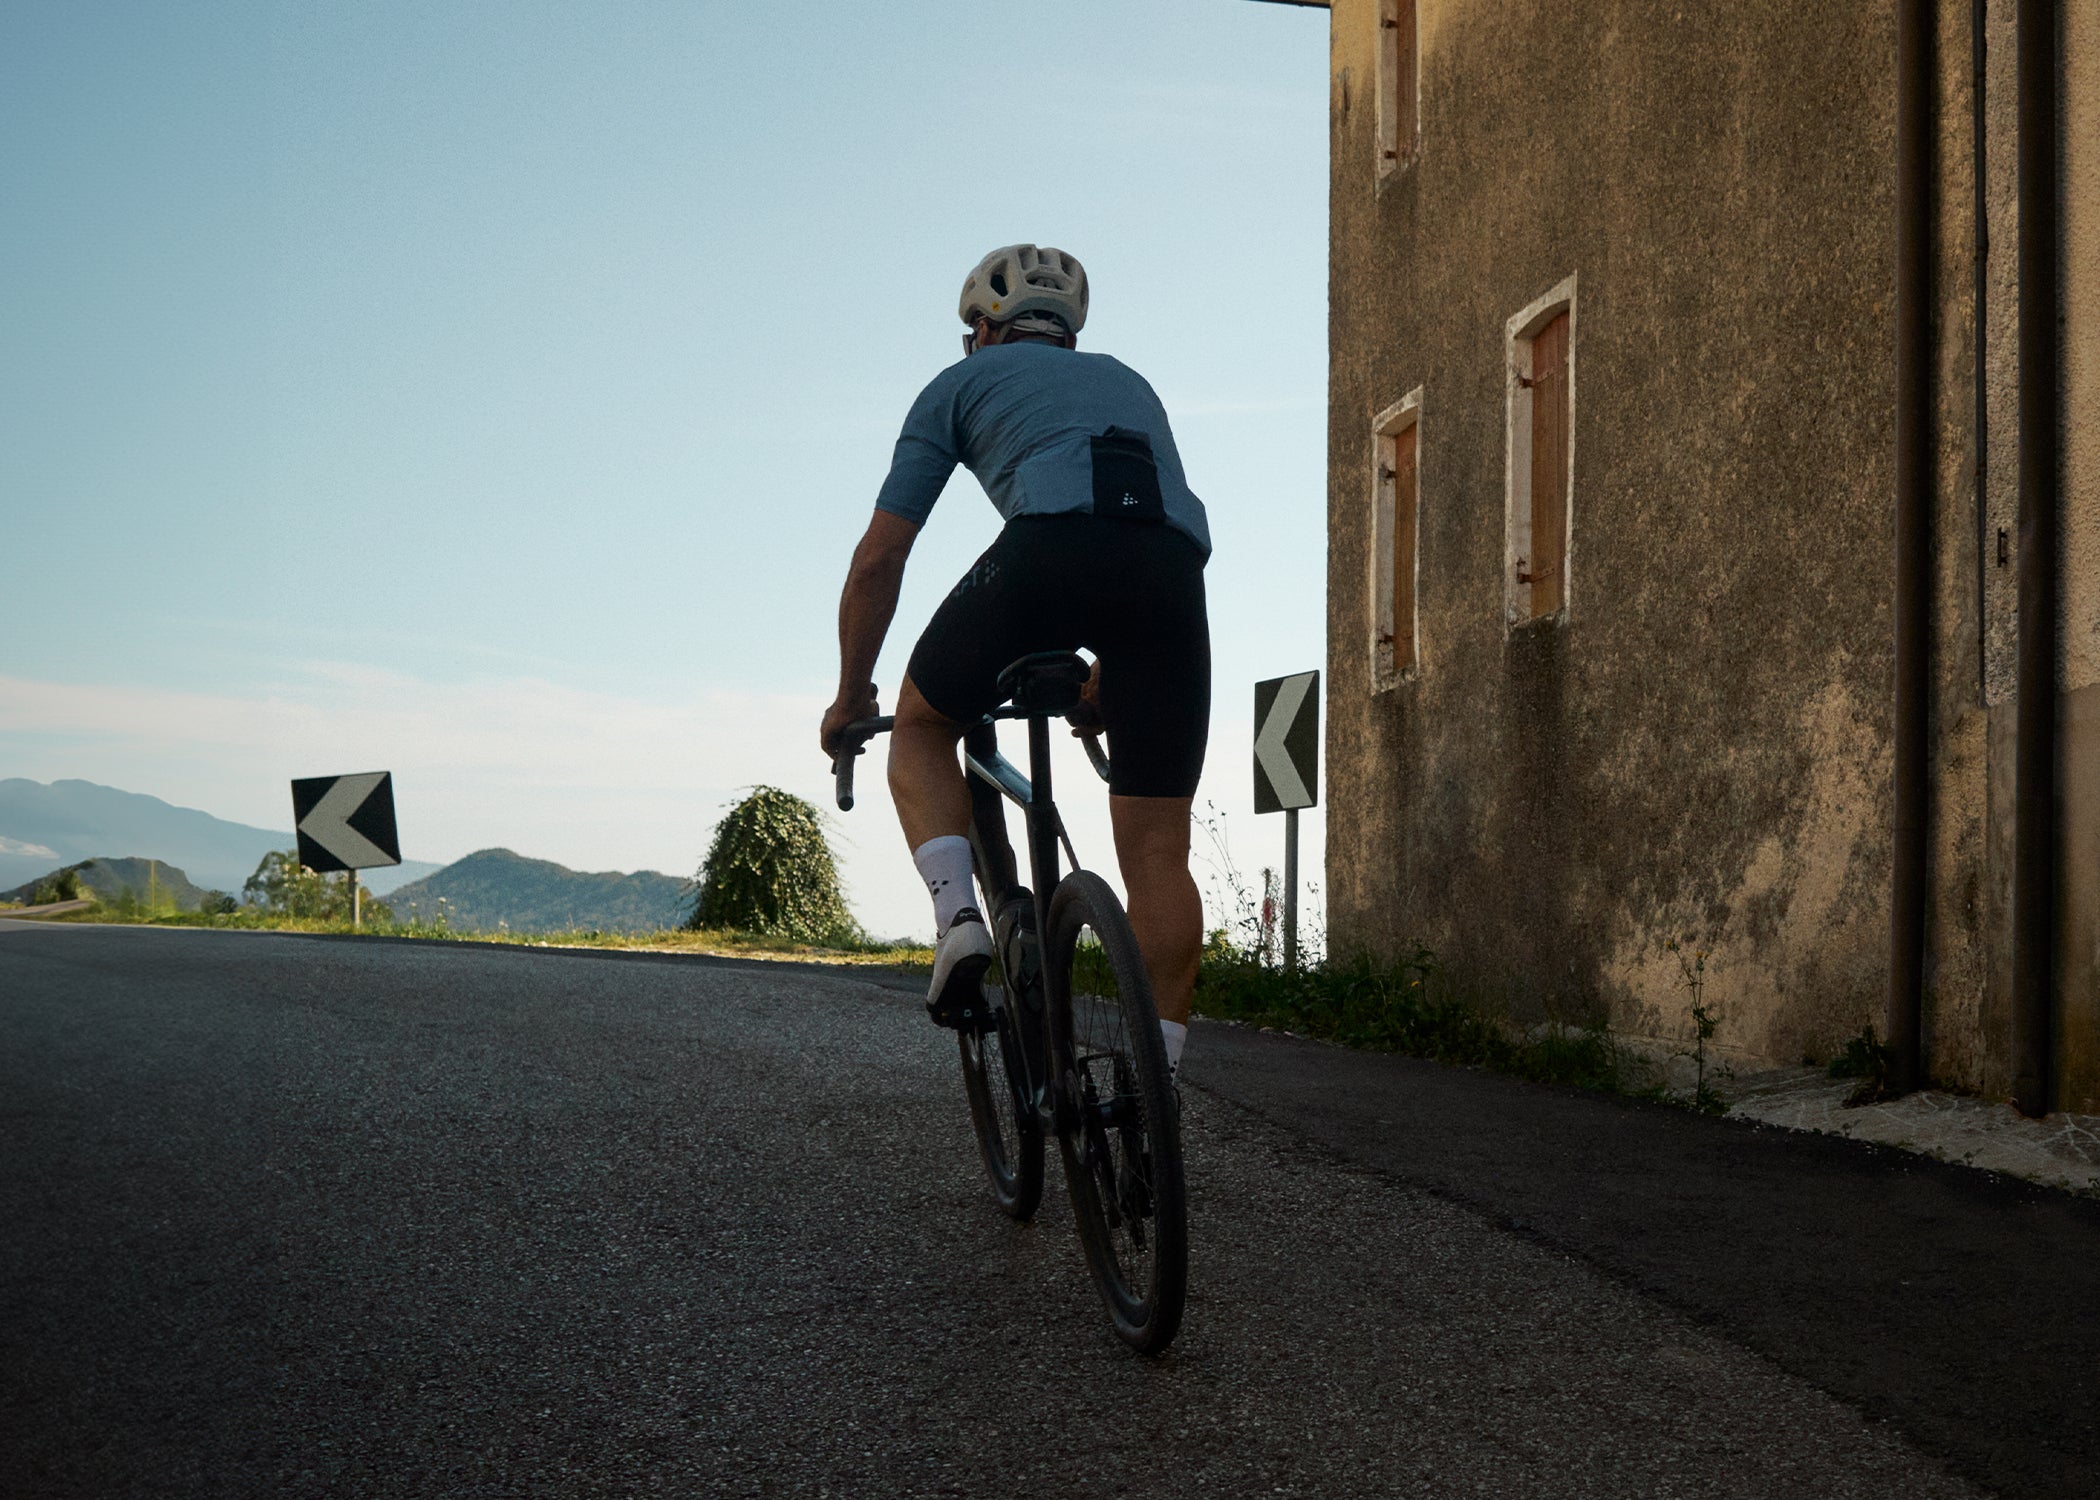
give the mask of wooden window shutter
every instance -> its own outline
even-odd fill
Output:
[[[1564,606],[1571,386],[1569,364],[1570,315],[1564,308],[1535,334],[1531,342],[1531,451],[1530,455],[1531,541],[1529,564],[1532,618],[1558,612]]]
[[[1379,0],[1377,41],[1378,74],[1377,124],[1378,174],[1381,179],[1400,165],[1410,162],[1415,155],[1418,77],[1416,0]]]
[[[1413,159],[1416,138],[1418,74],[1416,0],[1396,0],[1396,68],[1394,89],[1397,123],[1395,150],[1397,161],[1405,162]]]
[[[1402,672],[1413,665],[1416,655],[1414,634],[1416,615],[1415,587],[1418,516],[1417,491],[1417,426],[1410,424],[1393,438],[1391,597],[1394,670]]]

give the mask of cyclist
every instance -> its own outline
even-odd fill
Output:
[[[843,726],[878,712],[872,670],[896,606],[912,543],[958,462],[974,473],[1006,522],[998,537],[944,599],[913,650],[897,702],[888,771],[893,800],[916,866],[933,898],[938,942],[927,1010],[938,1024],[954,1026],[988,968],[994,945],[972,893],[969,796],[956,749],[963,729],[999,703],[998,672],[1025,653],[1086,648],[1097,657],[1085,707],[1109,735],[1111,821],[1132,924],[1153,988],[1170,1065],[1178,1068],[1202,940],[1201,900],[1188,868],[1191,808],[1208,740],[1210,658],[1203,571],[1211,546],[1204,507],[1188,487],[1164,408],[1147,381],[1113,357],[1076,351],[1089,306],[1087,275],[1073,255],[1023,243],[991,251],[966,278],[959,303],[965,357],[936,376],[910,407],[868,529],[855,550],[840,602],[841,671],[837,698],[822,720],[821,746],[833,755]]]

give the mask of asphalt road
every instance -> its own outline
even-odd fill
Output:
[[[1087,1280],[1055,1176],[1039,1223],[1015,1227],[985,1197],[948,1041],[898,986],[840,971],[492,948],[0,922],[0,1495],[920,1495],[1929,1496],[2091,1493],[2093,1430],[2047,1425],[2090,1400],[2095,1360],[1989,1391],[1961,1353],[2024,1306],[2038,1359],[2090,1353],[2094,1332],[2064,1329],[2093,1299],[2094,1205],[1876,1151],[1199,1024],[1185,1070],[1194,1241],[1190,1316],[1172,1353],[1148,1363],[1115,1343]],[[1920,1263],[1960,1250],[1904,1320],[1903,1253]],[[1988,1281],[1987,1314],[1969,1326],[1946,1304]]]

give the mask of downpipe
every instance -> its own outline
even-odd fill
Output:
[[[1922,1083],[1922,1025],[1928,866],[1931,557],[1933,489],[1933,334],[1935,6],[1928,0],[1900,0],[1897,9],[1896,210],[1896,366],[1894,564],[1894,696],[1892,817],[1891,950],[1886,1016],[1891,1089],[1907,1093]]]
[[[2058,193],[2058,7],[2053,0],[2018,0],[2016,74],[2018,243],[2018,518],[2015,797],[2013,893],[2012,1038],[2015,1106],[2025,1115],[2040,1118],[2053,1108],[2058,806],[2058,600],[2060,504],[2060,310]]]

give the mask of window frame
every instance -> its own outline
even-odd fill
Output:
[[[1539,623],[1564,623],[1572,614],[1574,492],[1579,334],[1578,276],[1573,274],[1508,320],[1505,333],[1506,408],[1504,605],[1506,634]],[[1528,563],[1532,549],[1531,363],[1533,340],[1556,316],[1567,313],[1567,424],[1565,475],[1561,509],[1560,600],[1557,609],[1541,614],[1532,611],[1532,583],[1520,580],[1520,562]]]
[[[1367,636],[1372,692],[1388,692],[1419,675],[1421,660],[1420,614],[1422,453],[1421,423],[1423,387],[1417,386],[1399,401],[1379,413],[1371,422],[1371,544],[1368,561],[1368,605]],[[1414,436],[1413,486],[1404,506],[1394,484],[1387,483],[1387,446],[1412,429]],[[1403,522],[1409,529],[1410,574],[1406,580],[1407,649],[1404,661],[1398,650],[1398,578],[1394,562],[1394,545]]]

